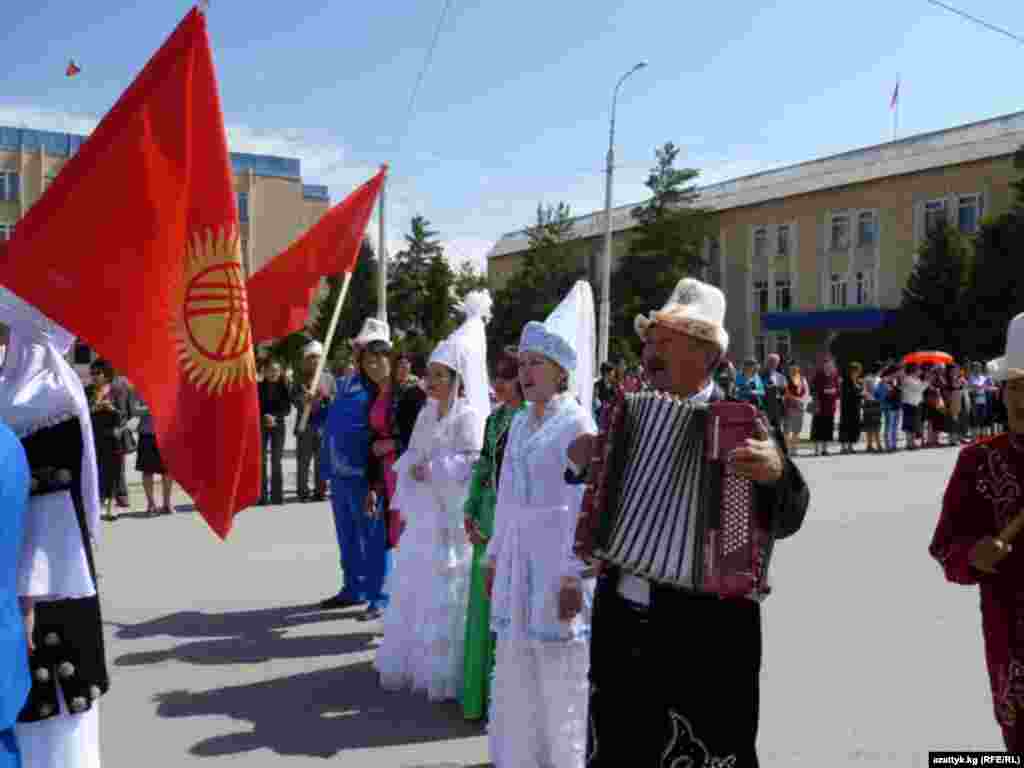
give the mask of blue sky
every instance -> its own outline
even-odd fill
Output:
[[[650,63],[623,86],[618,112],[615,204],[640,201],[655,147],[670,139],[683,147],[682,163],[700,169],[706,183],[888,140],[893,130],[889,99],[898,75],[901,79],[900,133],[905,136],[1024,109],[1024,93],[1015,89],[1024,60],[1024,46],[921,0],[861,0],[855,3],[735,0],[717,3],[608,0],[554,3],[537,0],[453,0],[411,122],[405,124],[410,95],[440,14],[442,0],[244,2],[212,0],[209,27],[232,150],[299,156],[306,182],[328,184],[336,201],[386,160],[394,172],[389,194],[389,241],[397,243],[413,214],[422,213],[438,228],[453,258],[480,262],[493,240],[532,221],[537,203],[567,201],[578,214],[602,208],[610,96],[616,79],[640,59]],[[7,0],[4,10],[4,66],[0,70],[0,123],[85,132],[105,112],[190,7],[187,2]],[[950,4],[1024,36],[1024,4],[1017,0],[950,0]],[[62,74],[72,56],[84,71],[72,80]]]

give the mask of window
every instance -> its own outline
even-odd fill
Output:
[[[873,302],[873,275],[869,272],[858,272],[856,275],[856,285],[855,289],[856,293],[855,300],[855,305],[871,305]]]
[[[839,307],[843,307],[847,306],[847,282],[838,274],[831,274],[831,287],[830,302],[832,306]]]
[[[754,338],[754,356],[758,362],[759,367],[761,365],[767,356],[766,336],[762,335],[759,335]]]
[[[779,225],[777,232],[777,251],[778,255],[789,255],[789,225]]]
[[[925,234],[929,235],[946,224],[946,200],[933,200],[925,203]]]
[[[15,224],[0,223],[0,241],[4,241],[9,240],[13,233]]]
[[[249,222],[249,200],[247,192],[239,192],[237,195],[237,202],[240,222]]]
[[[0,173],[0,201],[15,201],[19,200],[20,180],[20,175],[16,172],[5,171]]]
[[[978,230],[979,221],[981,216],[981,203],[979,195],[968,195],[959,197],[958,214],[958,227],[961,232],[967,234],[975,234]]]
[[[764,280],[758,280],[753,282],[753,305],[755,312],[764,313],[768,312],[768,300],[769,296],[768,285],[768,281]]]
[[[791,279],[776,279],[775,284],[775,308],[779,311],[788,311],[792,309],[791,292]]]
[[[789,361],[791,358],[792,346],[789,332],[784,332],[775,334],[775,351],[783,361]]]
[[[845,250],[849,248],[850,221],[848,215],[833,215],[831,225],[831,250]]]
[[[760,262],[765,258],[767,251],[767,232],[765,228],[757,228],[754,233],[754,256],[756,261]]]
[[[858,245],[863,246],[873,245],[876,240],[875,219],[873,212],[861,212],[858,217]]]

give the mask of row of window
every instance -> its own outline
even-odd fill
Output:
[[[977,233],[982,213],[982,200],[980,195],[974,194],[957,197],[957,216],[956,225],[959,230],[966,234],[973,234]],[[929,234],[937,229],[949,224],[949,201],[945,199],[939,199],[925,202],[925,233]]]
[[[872,306],[875,298],[874,279],[872,272],[862,271],[855,274],[851,292],[846,275],[832,273],[830,279],[830,306],[835,307],[862,306]],[[792,307],[792,280],[788,279],[777,279],[774,284],[775,300],[773,305],[769,306],[769,284],[767,280],[755,280],[752,284],[753,299],[752,305],[756,313],[762,314],[772,311],[790,311]]]

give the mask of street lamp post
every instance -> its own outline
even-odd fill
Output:
[[[607,155],[605,207],[605,226],[603,254],[601,264],[601,296],[598,360],[602,364],[608,360],[609,341],[611,324],[610,288],[612,253],[612,211],[614,156],[614,137],[617,100],[619,89],[627,78],[647,65],[646,61],[641,61],[619,79],[614,89],[611,110],[609,140],[609,147]]]

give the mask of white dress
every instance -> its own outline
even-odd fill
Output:
[[[472,549],[464,531],[463,507],[468,494],[472,468],[481,450],[480,438],[483,416],[459,399],[445,418],[439,421],[437,401],[431,399],[419,414],[408,449],[394,466],[397,476],[393,505],[401,511],[407,526],[400,539],[389,580],[390,601],[383,618],[384,637],[374,662],[384,688],[391,690],[406,688],[425,692],[431,700],[455,699],[461,692],[464,638],[468,595],[468,575]],[[418,463],[427,463],[428,481],[418,483],[409,472]]]
[[[586,744],[590,621],[594,584],[592,579],[583,580],[584,607],[570,623],[558,619],[558,596],[563,578],[580,576],[584,565],[572,554],[576,528],[584,488],[565,483],[568,445],[579,435],[597,432],[593,419],[570,395],[559,395],[548,404],[543,422],[538,422],[533,406],[516,416],[511,424],[502,466],[495,518],[495,531],[487,551],[495,571],[492,605],[492,625],[498,637],[489,735],[491,758],[497,768],[583,768]]]

